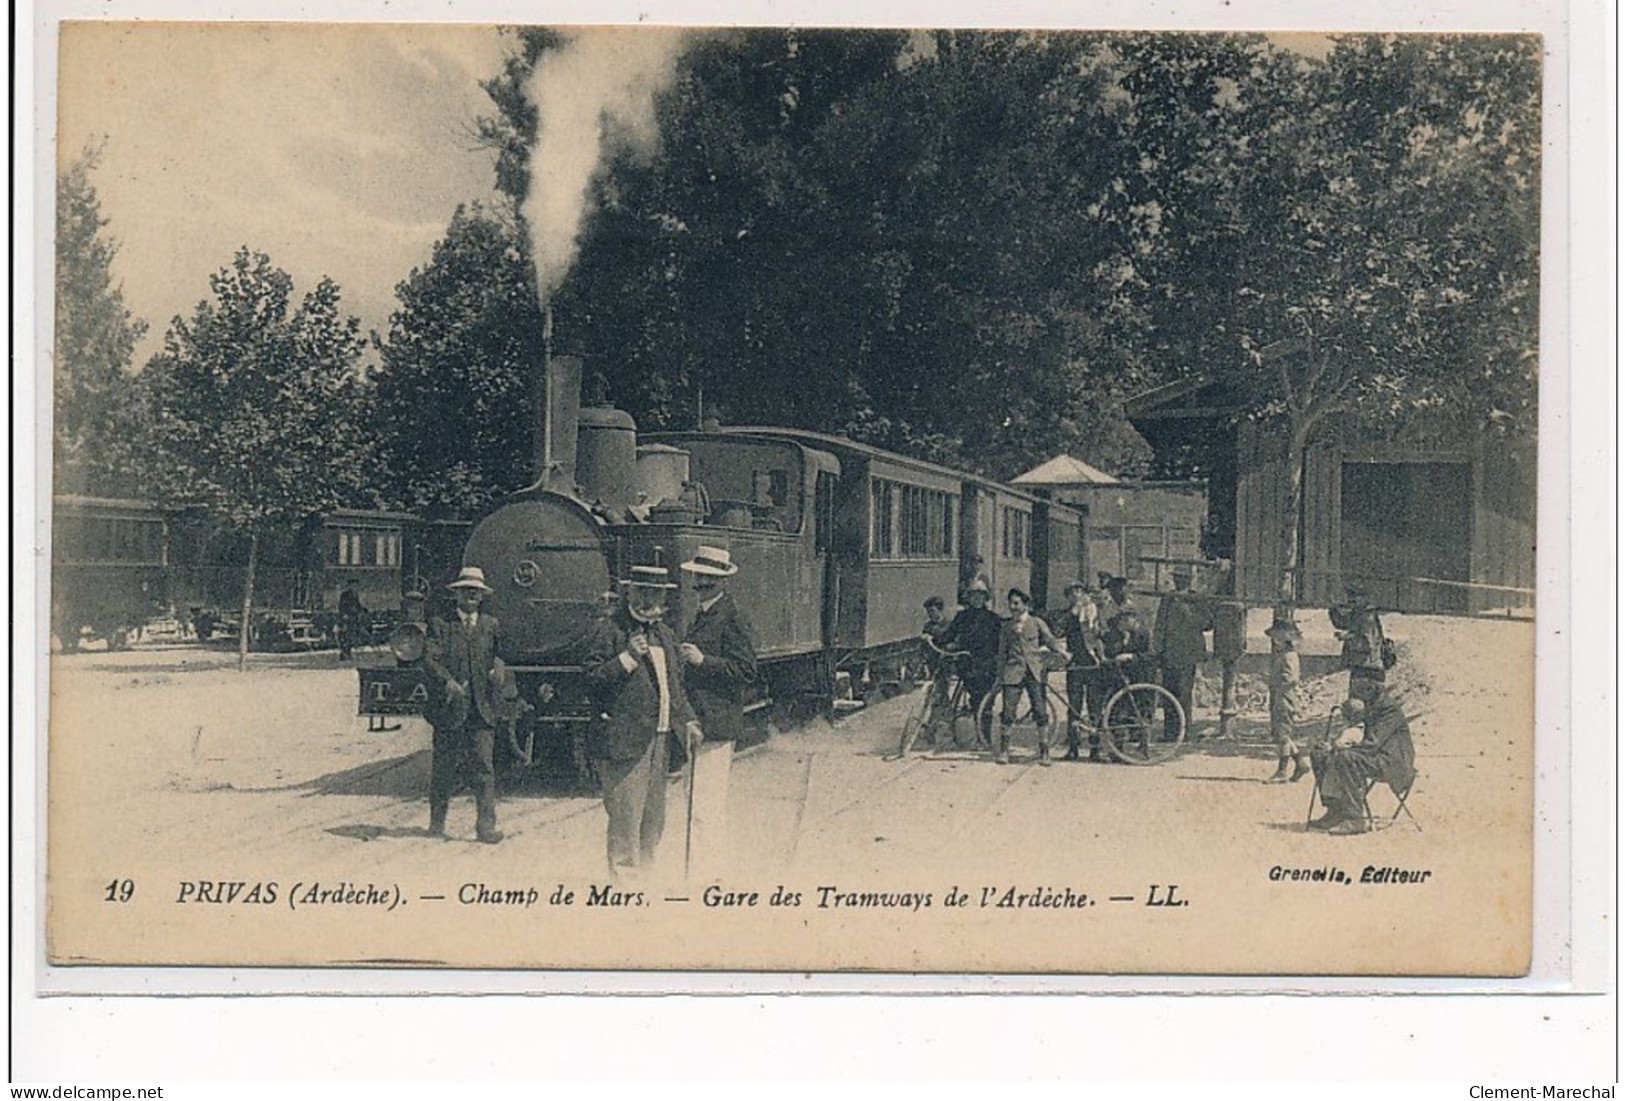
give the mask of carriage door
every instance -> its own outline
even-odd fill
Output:
[[[837,581],[838,573],[831,550],[834,536],[835,475],[826,471],[818,471],[816,481],[814,503],[814,547],[822,577],[821,600],[820,641],[827,646],[832,642],[832,634],[837,615],[839,595]]]

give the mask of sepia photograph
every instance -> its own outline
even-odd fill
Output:
[[[41,588],[45,960],[61,971],[106,965],[925,974],[1523,978],[1536,950],[1536,659],[1543,371],[1543,236],[1543,35],[1483,33],[165,22],[63,21],[57,42],[55,195],[49,355],[40,358],[50,542]]]

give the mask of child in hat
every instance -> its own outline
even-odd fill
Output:
[[[1271,730],[1277,748],[1278,764],[1276,771],[1264,782],[1275,784],[1298,781],[1309,772],[1310,764],[1307,748],[1298,738],[1298,728],[1302,715],[1300,660],[1296,647],[1302,636],[1298,627],[1288,619],[1277,619],[1266,632],[1271,641],[1272,649],[1269,676]]]

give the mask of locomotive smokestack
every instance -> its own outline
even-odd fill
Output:
[[[550,304],[543,309],[543,364],[535,385],[533,422],[535,426],[536,448],[534,459],[536,484],[565,492],[571,491],[575,482],[576,450],[582,364],[579,357],[552,355],[553,312]]]

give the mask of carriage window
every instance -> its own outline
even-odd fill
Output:
[[[955,552],[955,498],[948,492],[874,478],[871,490],[872,503],[871,552],[875,557],[924,558],[951,558]]]
[[[895,489],[894,484],[875,478],[871,484],[871,555],[878,558],[894,557],[895,552],[895,530],[894,523]]]
[[[1019,509],[1006,507],[1002,510],[1001,541],[1002,556],[1007,559],[1024,560],[1030,557],[1030,514]]]
[[[817,474],[814,518],[815,532],[815,550],[821,554],[830,550],[833,529],[835,476],[827,472],[821,471]]]

